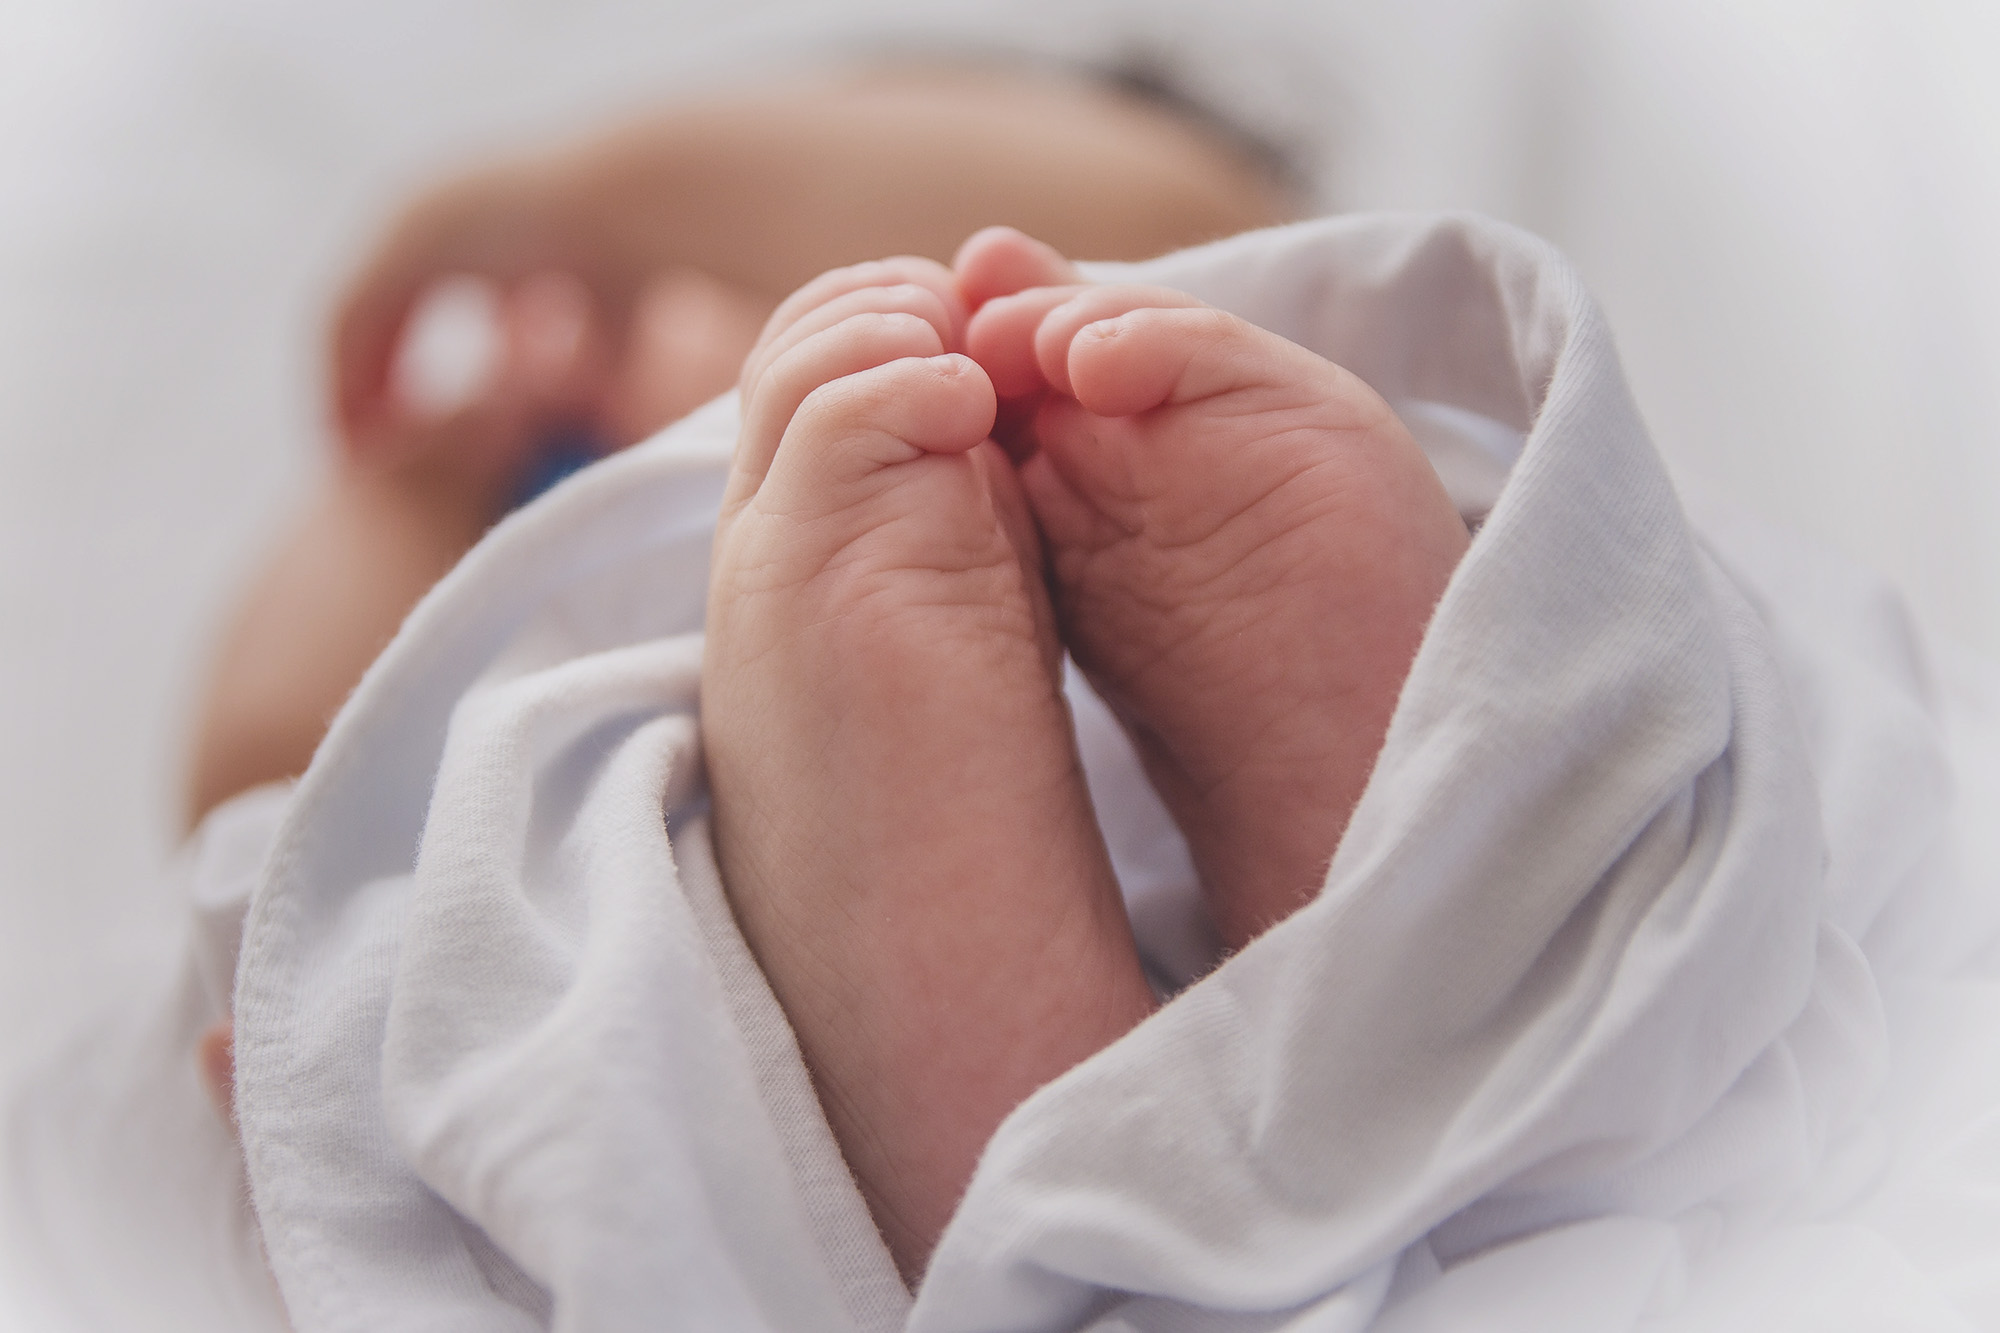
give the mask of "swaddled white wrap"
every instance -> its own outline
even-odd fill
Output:
[[[839,1157],[784,1019],[732,924],[706,841],[696,710],[708,542],[735,418],[727,399],[508,520],[424,604],[345,709],[301,787],[250,915],[235,993],[239,1115],[266,1246],[300,1333],[337,1329],[1319,1329],[1446,1327],[1474,1310],[1488,1327],[1610,1329],[1670,1311],[1707,1239],[1837,1208],[1869,1181],[1866,1113],[1889,1048],[1863,935],[1939,839],[1947,778],[1920,674],[1899,658],[1895,626],[1821,652],[1856,615],[1837,596],[1769,604],[1693,535],[1624,391],[1607,331],[1568,267],[1533,238],[1472,219],[1329,220],[1245,237],[1128,270],[1234,310],[1356,370],[1452,453],[1463,505],[1478,511],[1479,440],[1525,434],[1525,446],[1438,610],[1321,898],[1189,987],[1125,1039],[1038,1092],[998,1130],[912,1307]],[[1090,777],[1154,972],[1182,983],[1207,966],[1183,851],[1101,710],[1077,694]]]

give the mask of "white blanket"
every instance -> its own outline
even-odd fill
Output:
[[[1090,777],[1151,967],[1181,993],[1129,1036],[1038,1092],[1000,1127],[912,1305],[822,1121],[790,1031],[728,915],[706,838],[696,706],[708,539],[735,420],[730,399],[572,481],[503,525],[423,604],[342,713],[293,802],[248,919],[236,990],[239,1117],[267,1252],[298,1329],[1385,1329],[1831,1326],[1885,1307],[1938,1328],[2000,1324],[2000,1080],[1977,1075],[1899,1102],[1921,1074],[1884,1009],[1885,977],[1903,985],[1933,1073],[1954,1058],[1935,1014],[1993,1013],[1994,894],[1965,894],[1954,868],[1944,706],[1894,602],[1752,533],[1699,537],[1682,512],[1625,393],[1608,332],[1564,261],[1525,234],[1466,218],[1334,220],[1249,236],[1138,267],[1144,279],[1184,288],[1343,362],[1400,406],[1450,463],[1459,499],[1485,522],[1436,614],[1321,898],[1215,969],[1193,922],[1186,856],[1103,711],[1076,692]],[[1950,1176],[1931,1179],[1907,1145],[1949,1121]],[[1503,487],[1487,454],[1524,439]]]

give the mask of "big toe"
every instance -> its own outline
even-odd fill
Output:
[[[990,300],[1032,288],[1076,284],[1082,280],[1075,266],[1056,249],[1009,226],[992,226],[973,234],[960,248],[951,265],[967,308],[975,310]]]

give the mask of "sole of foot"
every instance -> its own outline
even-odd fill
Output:
[[[718,856],[733,910],[796,1032],[833,1129],[906,1280],[917,1279],[997,1123],[1029,1093],[1137,1024],[1153,1007],[1084,784],[1058,674],[1060,658],[1033,521],[1013,467],[989,437],[996,399],[986,373],[959,352],[965,316],[949,271],[925,260],[898,260],[828,273],[779,307],[743,369],[743,425],[715,544],[701,708]]]
[[[1026,496],[1044,539],[1062,639],[1130,733],[1155,785],[1187,837],[1224,945],[1237,949],[1314,897],[1380,750],[1397,698],[1430,616],[1470,538],[1424,453],[1379,395],[1346,370],[1265,330],[1169,289],[1084,284],[1063,257],[1018,233],[996,228],[973,237],[955,262],[962,295],[973,307],[966,347],[994,383]]]

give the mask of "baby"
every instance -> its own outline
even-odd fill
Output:
[[[1907,641],[1788,605],[1800,577],[1744,580],[1688,528],[1622,386],[1607,332],[1573,274],[1540,242],[1473,218],[1332,220],[1195,252],[1157,267],[1365,373],[1412,421],[1453,411],[1534,443],[1474,551],[1439,477],[1377,391],[1315,353],[1174,291],[1085,282],[1062,253],[1113,254],[986,203],[1034,189],[1041,159],[1023,151],[1012,182],[985,156],[966,207],[1061,241],[1061,252],[1010,230],[816,277],[790,297],[674,249],[618,271],[706,273],[670,321],[706,359],[633,357],[683,369],[740,361],[742,393],[496,532],[404,632],[350,708],[291,803],[242,929],[243,1121],[260,1224],[301,1327],[372,1325],[446,1308],[589,1326],[818,1327],[1076,1327],[1098,1312],[1142,1328],[1272,1322],[1450,1327],[1501,1305],[1538,1327],[1545,1294],[1595,1329],[1600,1269],[1621,1309],[1654,1311],[1725,1205],[1795,1198],[1813,1170],[1843,1175],[1889,1047],[1856,926],[1891,890],[1827,876],[1895,782],[1918,865],[1946,771],[1920,671],[1857,670],[1856,641],[1911,661]],[[486,406],[489,438],[360,414],[320,525],[236,646],[256,675],[221,679],[201,808],[253,780],[299,771],[334,700],[415,598],[521,490],[521,467],[547,386],[529,375]],[[1147,888],[1121,821],[1144,794],[1091,758],[1119,859],[1114,873],[1062,692],[1065,653],[1120,719],[1188,849],[1229,966],[1160,1012],[1119,893]],[[229,1112],[228,918],[254,874],[246,865],[204,926],[199,991],[174,1015]],[[527,325],[569,300],[537,276],[591,267],[541,253],[486,269]],[[915,149],[882,174],[936,195]],[[596,299],[644,347],[644,318]],[[1064,186],[1080,224],[1100,211]]]
[[[742,355],[743,426],[716,540],[703,688],[703,728],[722,867],[735,913],[800,1038],[829,1120],[904,1277],[915,1283],[994,1128],[1030,1092],[1125,1033],[1155,1007],[1087,792],[1059,679],[1065,648],[1120,717],[1189,844],[1223,943],[1235,949],[1312,897],[1369,773],[1422,630],[1468,539],[1463,524],[1409,433],[1365,384],[1313,354],[1173,291],[1086,285],[1062,255],[1016,230],[991,228],[965,243],[952,266],[909,257],[826,272],[771,309],[725,254],[661,271],[660,328],[699,333],[649,350],[641,317],[624,361],[645,371],[610,387],[621,444],[723,387],[708,365]],[[506,211],[468,185],[417,208],[359,284],[339,329],[341,409],[351,453],[225,644],[196,765],[194,809],[304,764],[331,710],[407,608],[503,508],[535,418],[589,407],[606,358],[590,302],[537,278],[513,286],[503,308],[507,371],[497,398],[428,427],[368,406],[355,367],[381,378],[387,335],[362,316],[407,305],[417,273],[483,257],[438,250],[441,218]],[[1002,193],[1079,244],[1140,253],[1269,217],[1180,204],[1232,195],[1236,168],[1092,93],[1004,81],[939,93],[918,77],[813,95],[810,120],[876,115],[873,99],[924,98],[1014,139],[1022,105],[1104,139],[1103,162],[1158,164],[1163,185],[1028,175]],[[675,123],[572,157],[605,168],[630,196]],[[221,1108],[231,1103],[231,1032],[225,1022],[204,1037],[197,1058]],[[775,173],[800,130],[770,102],[723,109],[770,136]],[[930,200],[913,244],[988,201],[971,187]],[[1101,206],[1091,186],[1148,201],[1156,235]],[[878,154],[909,182],[925,181],[926,143]],[[592,272],[589,254],[525,260]],[[799,245],[766,244],[774,276]],[[740,180],[716,199],[761,198]]]
[[[952,267],[903,258],[827,272],[778,306],[742,370],[742,431],[715,539],[701,714],[720,865],[737,919],[794,1027],[830,1123],[904,1277],[918,1278],[993,1129],[1031,1091],[1121,1036],[1154,1008],[1087,792],[1059,679],[1065,647],[1120,718],[1188,842],[1224,946],[1237,949],[1312,897],[1367,779],[1425,625],[1469,539],[1426,456],[1379,396],[1351,374],[1294,344],[1171,290],[1086,284],[1057,251],[1000,227],[968,240]]]
[[[917,1272],[992,1126],[1029,1090],[1114,1037],[1150,1007],[1053,683],[1060,653],[1035,522],[1050,532],[1055,573],[1071,581],[1058,609],[1104,626],[1065,637],[1139,726],[1205,688],[1202,673],[1231,675],[1232,658],[1187,646],[1187,668],[1121,658],[1180,637],[1193,605],[1151,628],[1107,615],[1091,602],[1136,578],[1140,596],[1175,596],[1194,568],[1179,557],[1158,577],[1108,547],[1055,494],[1047,461],[1027,464],[1025,489],[988,437],[998,373],[1015,443],[1056,429],[1026,415],[1046,395],[1027,340],[1040,313],[1015,291],[1075,281],[1065,260],[1016,233],[987,233],[965,248],[958,276],[937,262],[905,260],[820,277],[763,322],[788,288],[839,259],[896,249],[943,255],[977,223],[1004,216],[1095,256],[1134,259],[1285,219],[1296,201],[1242,143],[1172,108],[1096,81],[1029,69],[909,65],[862,69],[699,101],[443,184],[410,206],[350,285],[333,325],[331,378],[342,449],[329,476],[258,575],[215,655],[187,785],[190,826],[237,793],[302,772],[335,711],[417,601],[509,506],[543,432],[582,421],[609,448],[626,446],[725,389],[751,344],[749,448],[731,500],[711,684],[738,908],[804,1035],[825,1017],[766,922],[781,908],[829,959],[875,949],[883,980],[868,1008],[829,1028],[888,1041],[871,1066],[842,1064],[825,1041],[809,1036],[833,1119],[908,1274]],[[846,673],[817,670],[796,638],[806,603],[735,594],[728,581],[768,541],[773,505],[761,474],[807,391],[834,380],[847,390],[924,369],[947,376],[905,409],[935,408],[943,425],[883,420],[944,457],[842,486],[897,486],[872,504],[899,504],[940,531],[887,525],[861,553],[861,613],[844,619],[898,676],[852,675],[868,656],[821,648]],[[923,767],[934,754],[995,769],[964,773],[1010,801],[1036,790],[1062,812],[1052,826],[1039,808],[942,818],[823,809],[855,850],[828,846],[812,858],[877,893],[1000,868],[990,920],[957,903],[937,922],[876,940],[834,931],[842,900],[819,885],[808,916],[782,904],[800,853],[735,831],[797,827],[814,771],[797,761],[808,718],[776,725],[772,752],[749,762],[778,695],[881,730],[847,762],[886,765],[921,797],[955,776]],[[1076,918],[1063,947],[1093,950],[1057,972],[1104,995],[1047,991],[1048,1018],[1016,1013],[1017,1026],[1057,1045],[994,1064],[964,1048],[991,1088],[935,1116],[955,1071],[899,1084],[901,1114],[839,1104],[847,1083],[921,1069],[988,1000],[981,991],[937,992],[939,1027],[897,1034],[873,1019],[932,993],[931,968],[951,977],[968,949],[992,961],[992,1000],[1013,994],[1001,928],[1018,954],[1043,936],[1035,903],[1007,898],[1032,884]],[[473,401],[436,416],[401,401],[391,371],[402,328],[426,283],[459,272],[499,284],[499,371]],[[1220,820],[1269,784],[1246,771],[1212,794],[1230,751],[1168,731],[1156,737],[1155,771],[1191,820]],[[233,1032],[226,1018],[201,1034],[195,1062],[220,1115],[233,1114]],[[906,1198],[864,1142],[864,1122],[895,1136]],[[859,496],[819,486],[842,523],[873,526]],[[1283,913],[1247,887],[1226,896],[1259,922]],[[976,331],[987,372],[965,359],[968,307],[984,306]],[[1235,527],[1190,550],[1234,562]],[[1273,497],[1255,526],[1299,521],[1291,501]],[[1339,829],[1303,840],[1304,863],[1323,862]],[[964,606],[915,611],[939,579]],[[786,651],[752,667],[756,636],[782,636]],[[784,660],[813,687],[800,695],[770,670]],[[1009,863],[1062,829],[1035,868]],[[960,555],[975,563],[946,577],[925,567]],[[1085,485],[1091,504],[1142,498]],[[883,843],[888,819],[924,843]],[[931,498],[917,488],[967,485],[979,492]],[[1103,1020],[1078,1024],[1077,1002],[1105,1009]],[[852,780],[828,750],[818,772]],[[1283,825],[1278,810],[1259,811],[1257,829]],[[1215,726],[1268,725],[1216,713]],[[1321,867],[1304,864],[1293,899]],[[1238,855],[1217,839],[1204,858]]]

